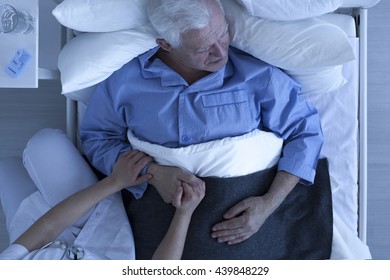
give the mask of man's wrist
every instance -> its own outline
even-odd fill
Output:
[[[283,171],[279,171],[276,176],[268,192],[264,195],[264,199],[268,202],[271,208],[276,209],[284,200],[287,196],[298,183],[300,178],[290,173]]]

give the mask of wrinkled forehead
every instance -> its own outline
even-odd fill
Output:
[[[211,45],[217,41],[227,32],[228,26],[226,19],[222,13],[213,13],[209,23],[205,28],[197,29],[192,29],[185,31],[182,35],[182,46],[195,49],[205,47]]]

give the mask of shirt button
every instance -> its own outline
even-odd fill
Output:
[[[190,139],[190,137],[186,135],[183,135],[182,138],[183,143],[184,142],[188,142]]]

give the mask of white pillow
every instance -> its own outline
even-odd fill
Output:
[[[344,0],[342,6],[343,7],[357,7],[370,8],[374,6],[381,1],[379,0]]]
[[[340,88],[345,85],[347,81],[343,74],[343,65],[337,65],[339,66],[327,67],[319,70],[313,69],[301,70],[286,70],[285,72],[294,78],[302,87],[301,94],[320,94],[324,93],[331,92]]]
[[[337,26],[343,30],[346,34],[348,38],[352,38],[356,37],[357,32],[356,28],[356,24],[355,20],[352,16],[343,14],[330,13],[317,17],[317,18],[326,22]]]
[[[157,36],[152,26],[150,24],[136,28],[122,31],[103,33],[83,33],[73,39],[61,49],[58,62],[58,66],[61,73],[62,91],[63,94],[70,92],[77,91],[94,85],[108,78],[112,73],[120,68],[135,57],[156,46],[155,38]]]
[[[284,69],[293,70],[304,68],[311,68],[326,67],[340,65],[355,58],[352,47],[347,36],[343,30],[336,26],[315,18],[289,22],[277,21],[271,21],[248,15],[243,8],[239,6],[235,0],[225,0],[223,1],[232,39],[232,45],[268,63]]]
[[[314,17],[327,13],[332,12],[341,6],[343,0],[238,0],[247,10],[250,15],[257,16],[266,19],[287,21],[292,20],[296,20]]]
[[[109,32],[133,28],[148,23],[147,10],[148,0],[73,0],[65,0],[55,8],[52,13],[61,24],[72,29],[85,32]]]
[[[297,78],[300,70],[306,70],[302,74],[309,75],[306,80],[301,77],[296,79],[301,81],[303,88],[311,88],[311,85],[304,85],[305,81],[311,81],[310,76],[314,75],[319,77],[324,69],[323,82],[328,81],[327,87],[336,84],[334,80],[329,80],[329,67],[343,64],[348,61],[354,59],[353,51],[346,35],[341,29],[334,25],[326,23],[318,19],[312,19],[290,22],[281,22],[269,21],[248,15],[243,8],[239,6],[235,0],[223,0],[232,35],[232,45],[249,53],[262,60],[285,70],[293,71]],[[78,36],[67,44],[60,53],[58,64],[61,73],[62,89],[64,94],[87,88],[101,82],[133,58],[156,46],[155,39],[157,35],[151,25],[147,24],[133,29],[108,33],[85,33]],[[77,99],[78,92],[70,98]]]

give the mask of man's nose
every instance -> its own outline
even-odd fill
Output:
[[[213,47],[212,55],[214,55],[216,57],[222,58],[226,56],[227,54],[227,48],[226,44],[218,42],[214,44]]]

